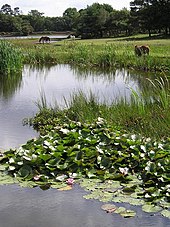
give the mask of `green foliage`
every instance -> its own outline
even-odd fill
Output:
[[[16,48],[10,43],[6,41],[2,40],[0,40],[0,73],[4,75],[9,75],[14,73],[18,73],[21,72],[22,66],[22,57],[23,57],[20,50],[17,48]]]

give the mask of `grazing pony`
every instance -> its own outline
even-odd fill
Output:
[[[71,40],[75,40],[75,36],[73,35],[69,35],[68,39],[69,37]]]
[[[143,53],[144,54],[148,54],[149,56],[149,50],[150,52],[149,46],[142,45],[141,47],[140,45],[140,48]]]
[[[149,47],[144,45],[140,46],[135,45],[135,53],[137,56],[141,56],[142,54],[146,55],[145,54],[149,55],[149,51],[150,51]]]
[[[42,36],[39,40],[39,43],[43,43],[43,45],[46,41],[46,43],[50,43],[50,37],[46,36]]]

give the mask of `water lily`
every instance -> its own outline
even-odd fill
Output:
[[[129,170],[127,167],[123,168],[119,167],[119,170],[124,176],[128,174],[128,170]]]
[[[42,175],[36,175],[32,178],[37,181],[38,180],[40,179]]]
[[[68,178],[66,181],[67,184],[69,185],[73,185],[74,183],[74,179],[72,178]]]
[[[68,129],[62,128],[59,130],[64,133],[62,134],[68,134],[70,131]]]

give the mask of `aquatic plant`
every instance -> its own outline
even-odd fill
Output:
[[[57,181],[65,181],[70,178],[74,180],[82,186],[93,192],[85,197],[90,198],[95,198],[105,202],[109,201],[120,202],[127,202],[139,205],[159,206],[159,211],[170,207],[169,177],[170,165],[170,155],[169,151],[170,145],[170,139],[159,141],[153,140],[121,131],[117,130],[103,119],[99,117],[94,123],[89,124],[72,121],[67,118],[54,127],[49,133],[36,139],[32,139],[17,149],[11,149],[2,154],[0,160],[1,171],[4,170],[9,174],[13,176],[20,181],[30,181],[37,185],[50,185],[58,188]],[[84,178],[87,178],[87,182],[86,187]],[[147,209],[145,206],[143,209]]]
[[[4,40],[0,40],[0,73],[4,75],[9,75],[13,73],[16,73],[21,72],[21,71],[23,64],[22,65],[23,60],[23,56],[19,48],[14,47],[10,42]]]

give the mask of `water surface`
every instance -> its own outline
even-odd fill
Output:
[[[85,194],[84,190],[75,185],[73,190],[60,192],[54,189],[51,189],[44,191],[39,188],[30,189],[28,188],[21,188],[15,185],[11,185],[7,186],[0,186],[0,226],[3,227],[73,227],[170,227],[170,221],[158,214],[154,216],[148,213],[142,212],[140,207],[135,207],[137,214],[134,218],[123,218],[117,214],[108,214],[101,210],[103,203],[93,200],[87,200],[83,198]],[[133,208],[129,205],[123,205],[128,209]]]

